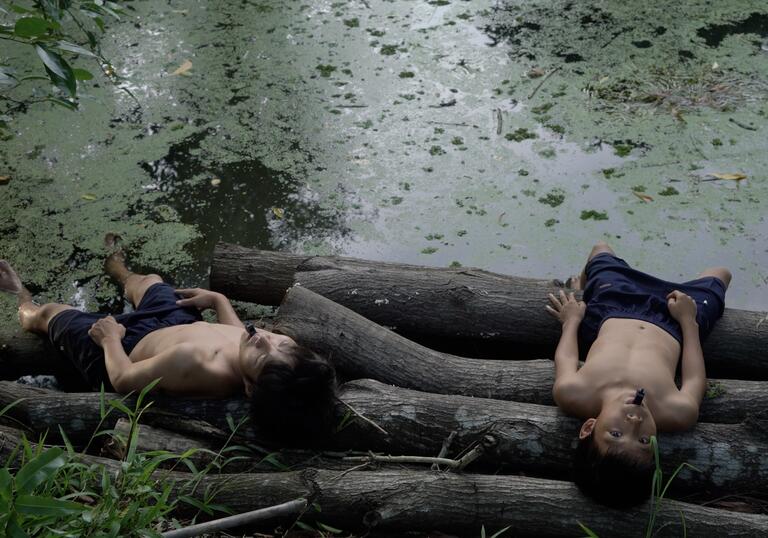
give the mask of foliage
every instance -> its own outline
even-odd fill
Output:
[[[651,440],[655,463],[655,469],[652,482],[651,495],[651,509],[649,515],[649,520],[644,534],[645,538],[652,538],[655,534],[656,519],[668,489],[672,482],[683,468],[687,467],[694,470],[699,471],[698,469],[686,462],[680,464],[672,474],[663,487],[663,473],[661,469],[657,437],[652,435]],[[599,538],[596,533],[580,522],[577,523],[588,538]],[[685,521],[683,514],[680,512],[682,531],[683,537],[687,536]]]
[[[153,402],[144,403],[146,395],[157,384],[157,379],[139,393],[132,409],[125,404],[130,394],[119,400],[106,401],[102,388],[100,404],[100,423],[85,449],[99,436],[112,436],[125,447],[122,460],[113,466],[85,463],[60,428],[65,447],[45,447],[44,439],[33,445],[24,437],[0,470],[0,535],[14,537],[41,535],[58,536],[128,536],[157,537],[164,528],[181,525],[171,515],[181,502],[191,506],[199,513],[232,512],[226,507],[212,503],[219,490],[196,492],[203,477],[233,461],[245,457],[239,454],[248,448],[228,445],[245,420],[237,424],[227,416],[232,433],[222,449],[215,453],[208,450],[214,457],[205,468],[198,470],[189,458],[201,449],[191,449],[181,454],[160,451],[138,452],[139,419]],[[128,436],[122,439],[115,430],[98,430],[114,410],[127,415],[130,425]],[[180,462],[189,469],[189,480],[169,479],[168,475]],[[161,470],[160,465],[172,463],[170,471]],[[1,416],[18,401],[0,411]],[[235,452],[225,460],[223,455]]]
[[[0,138],[7,127],[8,113],[24,109],[33,103],[48,102],[73,110],[78,107],[78,88],[81,83],[94,78],[93,72],[73,64],[75,60],[84,59],[96,64],[105,76],[114,83],[118,78],[112,65],[103,55],[99,43],[99,37],[105,28],[105,18],[119,19],[124,12],[115,2],[103,0],[36,0],[24,4],[11,2],[0,6],[0,41],[11,41],[33,48],[42,68],[39,72],[30,71],[26,65],[24,71],[32,74],[20,74],[19,70],[8,64],[8,59],[0,54],[0,99],[10,103],[5,112],[6,116],[0,116]],[[48,80],[53,84],[50,88],[30,87],[28,82],[35,83]]]

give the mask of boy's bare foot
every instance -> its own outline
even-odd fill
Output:
[[[16,295],[22,291],[23,287],[20,279],[9,263],[5,260],[0,260],[0,291],[2,291]]]
[[[104,244],[106,249],[110,253],[105,260],[105,272],[112,277],[119,281],[123,281],[130,273],[125,264],[125,255],[120,244],[122,240],[121,236],[115,233],[109,232],[104,236]]]
[[[33,300],[31,294],[23,285],[16,272],[6,260],[0,260],[0,290],[18,296],[19,304]]]
[[[565,287],[575,290],[582,290],[581,278],[582,274],[577,274],[566,279],[565,283]]]

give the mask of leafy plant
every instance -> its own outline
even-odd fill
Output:
[[[199,450],[191,449],[179,455],[166,451],[139,452],[138,448],[139,420],[153,402],[145,403],[146,396],[159,380],[155,380],[137,395],[134,406],[125,405],[131,394],[117,400],[107,400],[102,388],[100,403],[100,424],[85,448],[97,437],[111,435],[124,445],[123,458],[113,466],[86,462],[75,449],[63,430],[59,428],[65,447],[45,447],[43,438],[34,446],[24,437],[0,470],[0,535],[16,538],[37,535],[86,536],[127,536],[158,537],[164,528],[181,525],[171,515],[181,502],[197,508],[198,513],[231,512],[228,508],[213,502],[218,491],[210,488],[200,494],[195,493],[204,476],[239,458],[246,447],[228,446],[245,419],[236,424],[228,417],[232,433],[221,450],[212,454],[212,461],[203,469],[197,470],[189,458]],[[121,440],[116,430],[98,430],[113,411],[125,413],[130,423],[129,433]],[[166,462],[174,462],[172,470],[181,462],[191,470],[189,481],[166,480],[159,467]],[[18,402],[0,409],[1,415]],[[17,469],[12,468],[15,462],[20,462]],[[172,500],[171,493],[175,490],[176,496]]]
[[[25,109],[33,103],[49,102],[73,110],[78,107],[78,88],[81,83],[95,78],[92,72],[74,64],[74,60],[85,59],[95,64],[110,81],[116,83],[120,80],[110,61],[102,54],[99,42],[100,35],[105,29],[105,18],[119,19],[124,12],[115,2],[104,0],[35,0],[26,5],[11,3],[8,10],[0,6],[0,41],[10,41],[33,48],[43,70],[37,73],[21,74],[0,55],[0,99],[10,103],[0,118],[0,138],[8,138],[7,122],[10,118],[9,113]],[[30,89],[26,82],[37,82],[45,79],[52,83],[52,88],[46,89],[35,87]],[[120,88],[125,92],[135,99],[127,88]]]

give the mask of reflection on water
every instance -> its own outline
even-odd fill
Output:
[[[142,163],[142,167],[151,177],[151,182],[144,187],[162,192],[161,204],[148,205],[141,202],[133,208],[150,214],[154,220],[161,221],[167,217],[163,203],[171,207],[182,222],[196,226],[200,237],[189,247],[198,263],[191,276],[196,280],[207,273],[214,246],[221,241],[262,249],[295,250],[298,245],[346,233],[344,224],[339,214],[320,207],[316,195],[296,178],[269,168],[257,160],[243,160],[231,162],[207,164],[200,154],[200,145],[214,130],[206,130],[172,146],[166,156],[156,161]]]

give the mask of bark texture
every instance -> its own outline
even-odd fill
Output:
[[[364,416],[382,427],[389,435],[383,434],[365,421],[356,419],[337,435],[335,443],[346,448],[375,450],[394,454],[437,455],[444,441],[453,431],[457,432],[449,457],[480,442],[486,445],[485,462],[503,465],[510,471],[552,478],[568,478],[580,420],[564,416],[554,407],[460,396],[437,395],[389,386],[370,380],[348,382],[342,387],[340,398]],[[684,461],[698,468],[699,472],[687,470],[681,472],[671,487],[679,494],[704,490],[729,493],[767,490],[768,486],[768,436],[765,432],[766,422],[756,422],[736,425],[708,424],[700,423],[690,432],[659,435],[661,461],[667,474]]]
[[[581,495],[572,483],[519,476],[494,476],[423,471],[393,470],[340,472],[336,470],[307,469],[290,472],[205,476],[196,490],[198,496],[210,488],[220,490],[214,501],[226,505],[236,513],[272,506],[302,496],[319,505],[318,520],[349,531],[377,530],[385,532],[436,531],[476,536],[481,526],[491,533],[511,525],[515,536],[571,537],[579,533],[579,521],[602,536],[635,536],[644,533],[650,508],[648,504],[629,511],[617,511],[598,505]],[[768,531],[768,516],[738,513],[668,500],[663,503],[657,519],[658,536],[680,536],[682,532],[681,513],[688,535],[695,536],[763,537]],[[4,464],[20,436],[9,429],[0,429],[0,459]],[[189,474],[157,470],[158,479],[176,481],[179,492],[189,484]],[[85,463],[103,465],[114,474],[121,465],[114,460],[82,455],[78,458]],[[315,512],[308,512],[303,519],[310,520]]]
[[[316,257],[250,249],[228,244],[218,244],[215,250],[211,273],[211,288],[226,294],[231,298],[273,305],[279,304],[286,290],[296,283],[315,291],[375,322],[405,333],[417,333],[444,338],[491,339],[523,345],[543,346],[551,352],[559,339],[559,326],[544,310],[547,294],[560,289],[555,281],[507,276],[470,268],[455,269],[437,268],[378,262],[339,257]],[[767,313],[732,309],[727,310],[704,345],[709,374],[724,377],[752,379],[768,379],[768,326]],[[580,268],[562,268],[565,274],[575,274]]]
[[[402,387],[440,394],[455,394],[550,405],[555,405],[551,393],[554,380],[554,363],[550,360],[509,361],[469,359],[438,352],[413,342],[314,292],[302,287],[294,287],[288,291],[280,308],[275,328],[294,337],[304,345],[329,356],[337,370],[347,379],[370,378]],[[768,413],[768,382],[724,380],[710,380],[710,390],[701,407],[700,421],[736,424],[748,416]]]
[[[328,448],[365,451],[372,450],[405,455],[436,456],[452,430],[457,432],[449,457],[480,442],[487,444],[483,462],[544,477],[566,479],[570,473],[570,464],[579,421],[563,416],[554,407],[459,396],[437,395],[394,387],[370,380],[345,383],[340,393],[341,400],[384,429],[388,434],[382,433],[369,423],[350,414],[345,404],[338,405],[339,422],[348,422],[347,426],[329,441]],[[678,494],[705,490],[729,492],[764,491],[768,486],[768,443],[763,422],[734,425],[699,424],[693,431],[682,434],[665,434],[661,436],[661,457],[668,471],[684,460],[698,468],[700,472],[683,471],[674,482],[674,489]],[[11,414],[40,433],[48,430],[50,439],[55,438],[60,424],[73,442],[85,442],[98,428],[107,430],[120,416],[116,415],[98,426],[100,420],[98,394],[71,394],[50,392],[42,389],[6,390],[11,383],[0,382],[0,407],[22,395],[28,398],[12,409]],[[200,401],[157,398],[152,408],[165,408],[187,417],[214,422],[217,409]],[[229,408],[236,420],[240,413],[248,411],[242,400],[237,409],[231,403]],[[251,439],[258,438],[258,433],[246,427],[242,432]]]

